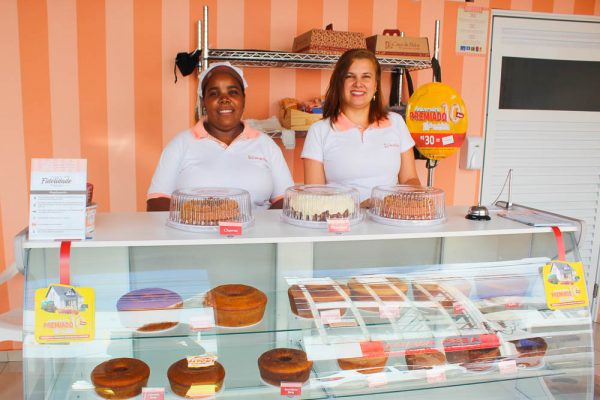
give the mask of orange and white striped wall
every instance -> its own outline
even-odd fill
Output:
[[[433,45],[435,19],[441,21],[440,55],[444,80],[462,94],[469,111],[469,134],[481,134],[483,124],[486,57],[458,55],[454,52],[457,11],[465,2],[445,0],[61,0],[1,0],[0,6],[0,136],[3,141],[0,150],[0,271],[13,261],[12,239],[28,222],[28,187],[31,158],[87,158],[89,181],[93,183],[98,212],[144,210],[146,190],[161,150],[171,137],[193,123],[197,77],[181,78],[174,84],[173,67],[176,52],[195,50],[197,45],[196,26],[205,4],[209,6],[209,41],[212,48],[234,48],[290,50],[295,35],[333,22],[334,29],[363,32],[367,37],[388,28],[398,28],[410,36],[427,36]],[[246,68],[249,87],[245,117],[262,119],[277,114],[279,98],[293,97],[303,100],[324,94],[330,72],[276,69]],[[449,204],[472,204],[477,196],[478,172],[458,170],[458,156],[441,161],[435,172],[435,185],[445,190]],[[472,4],[483,7],[556,13],[600,15],[600,0],[477,0]],[[0,313],[21,306],[23,295],[22,277],[0,287]],[[302,180],[298,148],[286,156],[297,179]],[[415,73],[416,85],[431,81],[431,70]],[[426,182],[426,170],[420,167],[421,180]],[[19,346],[3,343],[4,349]],[[389,74],[384,82],[389,89]]]

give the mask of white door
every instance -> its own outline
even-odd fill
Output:
[[[579,249],[584,262],[590,293],[597,276],[600,242],[600,95],[600,18],[568,15],[502,11],[493,10],[492,14],[490,54],[488,68],[488,88],[484,159],[481,187],[481,204],[490,205],[500,192],[509,169],[513,168],[512,202],[573,217],[585,221],[584,233],[580,240]]]

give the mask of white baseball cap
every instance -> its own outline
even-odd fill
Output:
[[[244,77],[243,72],[240,68],[235,67],[228,62],[219,62],[211,64],[200,74],[199,81],[198,93],[199,97],[203,98],[203,90],[205,85],[216,70],[228,73],[238,80],[242,86],[244,90],[248,87],[248,84]]]

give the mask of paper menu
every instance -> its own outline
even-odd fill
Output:
[[[87,159],[32,159],[30,193],[29,234],[29,240],[85,239],[86,208],[87,192],[86,184],[87,180]]]

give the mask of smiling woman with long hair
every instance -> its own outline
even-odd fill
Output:
[[[271,138],[247,125],[242,119],[245,105],[245,91],[248,85],[241,70],[228,63],[214,63],[200,75],[200,96],[202,100],[204,117],[192,128],[177,134],[164,150],[157,166],[148,191],[147,204],[147,211],[169,211],[170,196],[175,190],[196,187],[229,187],[245,189],[249,192],[254,208],[280,208],[286,187],[293,186],[291,175],[280,149]]]
[[[360,192],[361,204],[368,206],[372,188],[379,185],[400,184],[420,185],[412,149],[414,142],[401,116],[385,110],[382,99],[381,82],[381,68],[377,59],[371,51],[366,49],[353,49],[345,52],[337,62],[331,77],[324,104],[323,115],[324,119],[313,124],[308,132],[302,153],[304,163],[305,183],[310,184],[336,183],[356,188]]]

